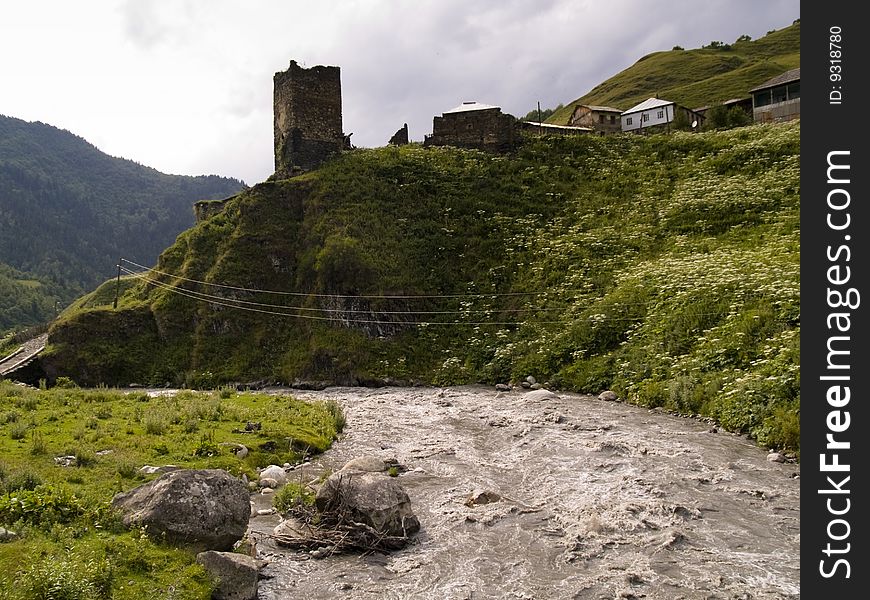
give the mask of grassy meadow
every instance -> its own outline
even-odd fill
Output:
[[[237,392],[227,389],[207,393],[181,392],[172,396],[152,397],[142,391],[123,392],[107,389],[81,390],[63,381],[51,390],[35,390],[0,381],[0,526],[18,533],[18,538],[0,543],[0,600],[65,600],[138,599],[144,597],[208,600],[213,585],[191,553],[150,538],[141,529],[126,530],[109,504],[115,493],[131,489],[158,476],[140,474],[142,465],[175,465],[188,468],[222,468],[236,475],[255,477],[257,467],[297,461],[328,448],[343,426],[343,415],[335,403],[306,403],[290,397]],[[250,449],[245,458],[235,456],[236,443]],[[55,457],[75,457],[70,466],[59,466]],[[248,422],[261,424],[260,430],[244,434]]]

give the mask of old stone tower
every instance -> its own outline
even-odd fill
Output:
[[[342,123],[340,69],[335,66],[316,66],[306,69],[291,61],[287,71],[274,73],[274,122],[275,168],[278,173],[290,173],[300,168],[307,171],[316,168],[330,155],[341,150],[344,145]]]

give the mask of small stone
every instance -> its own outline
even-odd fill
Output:
[[[275,514],[275,510],[271,508],[267,509],[261,509],[257,510],[257,515],[260,516],[268,516],[274,514]]]
[[[0,543],[14,540],[18,538],[18,534],[14,531],[6,529],[7,528],[0,527]]]
[[[271,479],[276,481],[280,485],[287,483],[287,475],[283,467],[276,465],[269,465],[261,471],[259,476],[261,481],[264,479]],[[269,487],[278,487],[277,485]]]
[[[469,507],[497,502],[501,500],[501,496],[495,492],[488,490],[477,489],[465,500],[465,505]]]
[[[714,427],[712,427],[706,432],[710,433],[714,433],[712,434],[718,433],[718,428]]]
[[[153,466],[149,465],[145,465],[138,470],[142,474],[148,475],[158,473],[167,473],[173,471],[179,470],[181,468],[175,465]]]
[[[767,459],[769,462],[784,463],[786,459],[785,460],[785,456],[778,452],[772,452],[767,455]]]
[[[275,494],[275,489],[270,487],[263,487],[260,492],[263,495]]]
[[[543,400],[558,399],[558,395],[548,390],[542,389],[526,392],[522,398],[532,401],[538,401]]]
[[[113,453],[113,449],[105,449],[107,450],[103,450],[95,452],[95,456],[104,456]]]
[[[602,392],[598,395],[598,399],[604,401],[615,401],[618,399],[618,395],[614,392],[610,390],[607,390]]]
[[[526,389],[529,389],[531,386],[530,382],[524,381],[522,383],[521,381],[521,386]]]
[[[77,460],[75,456],[69,455],[67,456],[59,456],[54,458],[55,464],[62,467],[69,467],[76,466]]]
[[[384,472],[388,468],[384,460],[375,456],[367,455],[354,458],[349,461],[342,467],[341,472],[355,471],[366,472]]]
[[[279,487],[279,483],[275,479],[269,478],[265,478],[261,477],[259,480],[259,486],[262,488],[269,488],[274,490],[275,488]]]
[[[330,550],[326,548],[318,548],[310,553],[310,556],[314,559],[321,559],[325,558],[330,554]]]
[[[529,383],[530,385],[534,385],[536,382],[536,378],[530,375],[526,377],[525,381]]]
[[[503,392],[507,392],[511,390],[512,389],[510,385],[502,383],[500,383],[495,385],[495,387],[496,391]]]
[[[543,388],[543,386],[539,383],[534,383],[530,386],[532,390],[538,390]]]

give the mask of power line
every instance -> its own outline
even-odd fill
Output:
[[[341,313],[371,313],[405,315],[411,314],[418,315],[439,315],[485,313],[523,313],[558,312],[568,310],[570,306],[542,308],[496,309],[477,309],[442,311],[410,310],[399,311],[395,310],[368,310],[291,306],[258,302],[209,294],[185,288],[176,288],[195,294],[203,299],[212,299],[259,307],[312,312]],[[119,267],[123,272],[143,279],[147,277],[141,272],[135,272],[125,267]],[[347,298],[359,298],[359,296],[350,296]]]
[[[121,261],[149,272],[177,279],[183,281],[227,289],[256,293],[263,293],[303,297],[334,298],[344,299],[349,298],[376,299],[436,299],[459,298],[512,297],[550,295],[553,291],[485,293],[453,294],[431,295],[427,294],[413,295],[380,295],[364,294],[358,295],[324,294],[271,290],[251,288],[208,282],[184,277],[161,271],[138,264],[122,257]],[[565,290],[569,292],[578,292],[581,290]]]
[[[335,317],[298,314],[268,310],[246,306],[242,306],[216,300],[211,300],[198,296],[196,292],[180,289],[159,281],[140,276],[146,283],[173,293],[196,300],[235,309],[279,316],[322,321],[343,321]],[[525,321],[515,322],[496,322],[486,321],[478,322],[456,321],[392,321],[361,319],[348,320],[355,324],[412,325],[428,326],[433,325],[457,325],[480,326],[486,325],[503,326],[513,326],[529,324]],[[565,324],[573,321],[559,320],[561,321],[534,321],[533,324]]]

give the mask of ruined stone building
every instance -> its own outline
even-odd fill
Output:
[[[425,137],[423,146],[441,146],[445,145],[494,151],[509,151],[515,147],[518,140],[516,120],[512,115],[502,113],[500,107],[474,102],[462,102],[464,103],[433,118],[433,133]]]
[[[306,171],[317,168],[328,156],[343,149],[346,139],[343,133],[342,122],[340,69],[336,66],[316,66],[306,69],[291,61],[288,70],[274,74],[274,124],[275,168],[277,173],[290,174],[301,169]]]
[[[401,128],[392,136],[388,142],[389,145],[407,145],[409,142],[408,126],[406,122]]]

